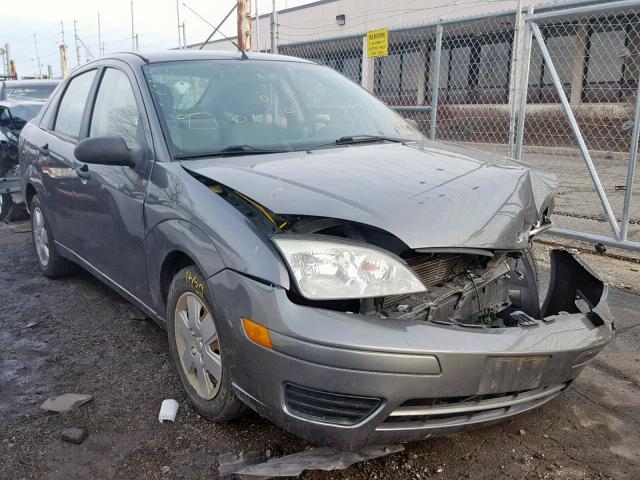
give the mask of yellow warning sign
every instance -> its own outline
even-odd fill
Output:
[[[367,48],[368,58],[382,57],[388,56],[388,28],[384,28],[367,32]]]

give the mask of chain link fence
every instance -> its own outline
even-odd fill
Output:
[[[279,53],[301,57],[330,66],[371,91],[382,100],[416,121],[424,134],[438,140],[464,144],[483,150],[517,157],[529,164],[551,170],[558,175],[560,182],[556,203],[555,224],[565,229],[626,240],[611,229],[571,124],[563,107],[560,93],[553,80],[554,69],[583,138],[613,212],[620,224],[624,218],[626,198],[629,221],[626,239],[640,243],[640,181],[628,182],[629,159],[632,151],[640,61],[640,2],[614,2],[594,13],[576,8],[569,15],[540,17],[535,23],[544,39],[550,62],[546,62],[536,39],[531,37],[533,15],[508,12],[479,18],[444,21],[432,24],[389,29],[388,56],[368,58],[366,34],[279,45]],[[612,7],[618,4],[625,4],[626,9]],[[633,195],[626,194],[634,186]]]

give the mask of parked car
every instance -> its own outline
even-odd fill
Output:
[[[26,213],[17,173],[18,161],[18,138],[21,130],[27,122],[37,115],[48,97],[60,82],[56,80],[8,80],[0,82],[0,221],[6,221],[23,218]]]
[[[59,80],[46,80],[36,79],[34,80],[8,80],[0,81],[0,101],[7,100],[22,100],[26,99],[35,100],[46,101],[55,88],[59,84]]]
[[[540,306],[537,272],[530,250],[532,239],[550,225],[556,179],[552,174],[494,155],[430,141],[368,92],[330,69],[301,59],[259,54],[177,51],[147,55],[119,54],[83,65],[68,78],[40,114],[25,127],[20,138],[20,169],[24,194],[30,206],[36,259],[45,275],[58,278],[80,265],[119,292],[167,330],[169,346],[181,384],[197,411],[216,422],[236,418],[249,406],[282,427],[311,441],[351,448],[371,443],[405,441],[490,424],[542,405],[561,393],[612,337],[612,320],[606,302],[607,288],[577,256],[564,250],[553,251],[551,280],[546,301]]]
[[[0,221],[7,221],[24,216],[23,198],[20,189],[20,184],[18,176],[18,140],[21,130],[27,122],[37,115],[44,104],[44,101],[22,100],[0,100]]]

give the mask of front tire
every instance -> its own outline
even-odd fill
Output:
[[[37,261],[43,274],[50,278],[56,278],[67,275],[73,272],[75,268],[74,264],[68,260],[60,256],[55,249],[54,238],[52,233],[48,225],[37,195],[35,195],[32,200],[30,205],[32,238]]]
[[[167,304],[167,326],[169,346],[174,363],[182,385],[195,409],[205,417],[216,422],[223,422],[237,418],[243,414],[246,408],[233,392],[228,357],[228,347],[223,346],[224,332],[220,332],[219,327],[222,323],[216,319],[211,300],[202,275],[195,266],[191,266],[180,270],[173,279],[168,295]]]

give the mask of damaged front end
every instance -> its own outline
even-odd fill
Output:
[[[288,293],[289,299],[297,304],[393,320],[417,320],[442,325],[469,328],[535,327],[539,322],[553,321],[556,315],[579,313],[586,315],[596,326],[612,322],[606,302],[607,288],[597,276],[577,255],[563,249],[550,251],[551,278],[546,299],[541,307],[537,266],[529,249],[499,250],[461,247],[412,249],[391,234],[377,228],[342,219],[294,215],[277,214],[244,194],[202,177],[196,177],[241,212],[277,244],[283,239],[305,240],[312,248],[296,255],[294,281]],[[301,286],[307,276],[317,275],[327,264],[327,256],[314,251],[315,242],[337,241],[350,245],[376,248],[403,263],[415,276],[421,285],[420,291],[385,295],[363,294],[361,298],[351,295],[322,298],[322,295],[306,294]],[[348,268],[363,269],[361,265],[340,258],[339,263],[332,265],[334,275],[346,277]],[[546,214],[530,227],[529,239],[551,225]],[[292,261],[280,250],[292,270]]]
[[[540,303],[541,283],[530,248],[410,247],[400,238],[380,228],[340,218],[276,213],[250,195],[204,177],[193,175],[213,192],[238,210],[260,234],[270,239],[289,271],[289,286],[262,283],[229,270],[209,280],[210,290],[229,292],[220,298],[221,308],[232,318],[250,318],[261,323],[270,333],[272,351],[250,343],[241,332],[236,345],[236,393],[252,408],[292,432],[316,442],[348,448],[388,441],[406,441],[487,425],[541,406],[561,393],[612,338],[613,322],[607,306],[607,287],[578,256],[564,249],[550,251],[551,275],[545,301]],[[529,226],[527,247],[535,234],[550,225],[545,213]],[[233,301],[242,292],[242,302]]]

